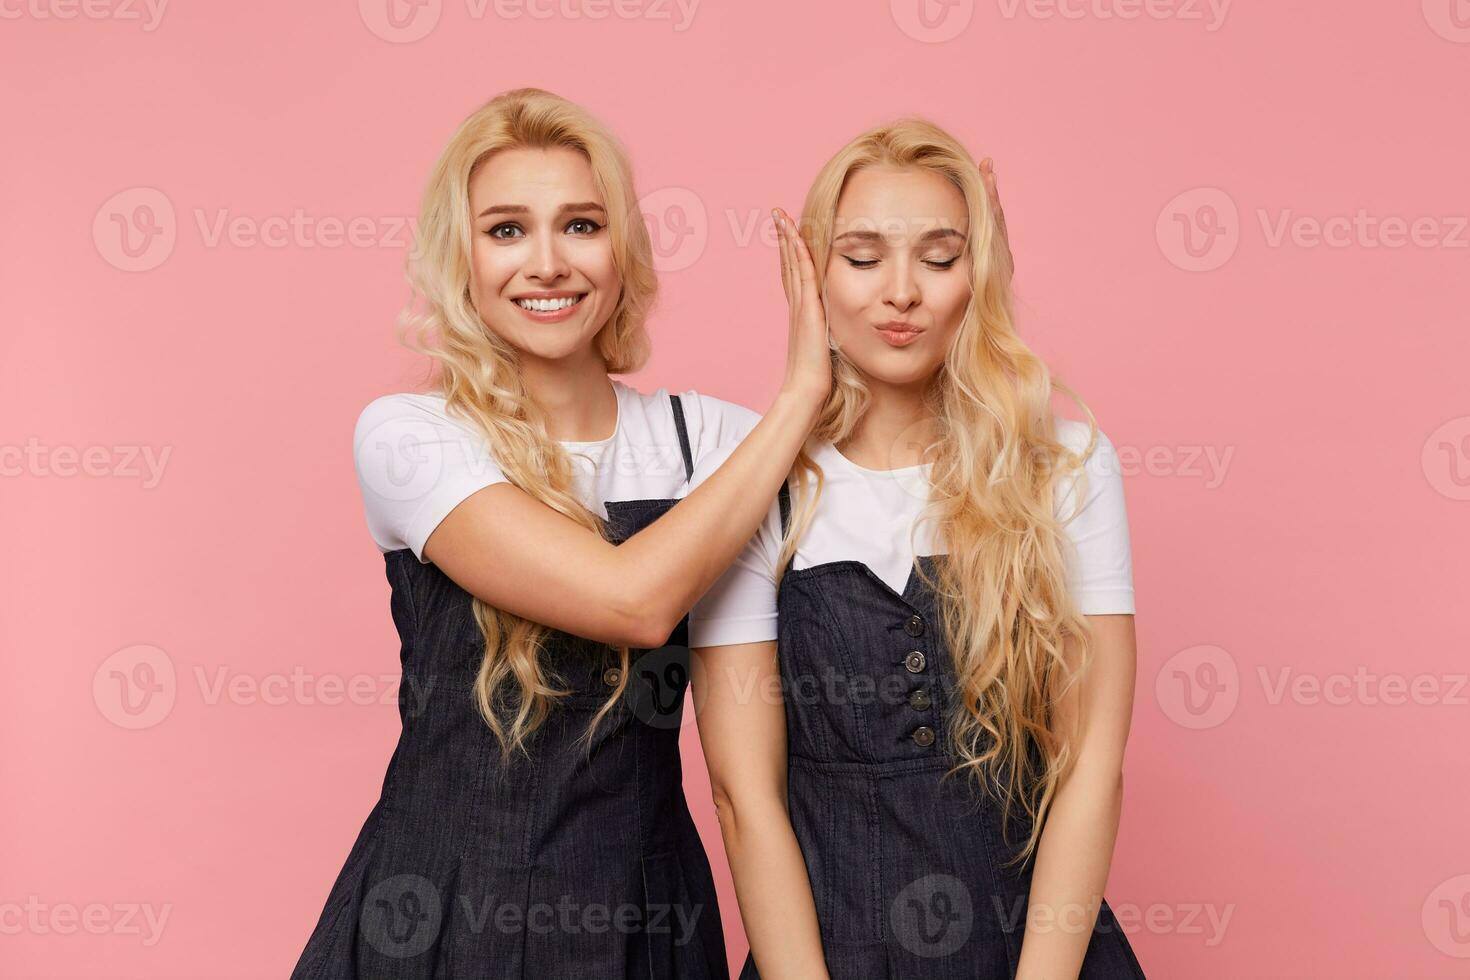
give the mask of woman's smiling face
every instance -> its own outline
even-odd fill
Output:
[[[880,165],[860,169],[849,176],[838,201],[823,286],[831,334],[844,355],[865,375],[888,384],[909,385],[932,377],[942,364],[972,296],[972,269],[966,249],[970,216],[963,193],[951,181],[929,169]]]
[[[498,151],[482,163],[471,177],[469,192],[474,235],[471,257],[471,292],[482,320],[491,331],[524,354],[547,360],[558,360],[587,348],[615,310],[622,287],[608,230],[608,215],[588,160],[578,151],[561,147],[544,149],[521,148]]]

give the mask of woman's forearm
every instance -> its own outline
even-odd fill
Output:
[[[1093,771],[1080,766],[1069,775],[1055,798],[1039,843],[1027,910],[1027,922],[1016,980],[1076,980],[1093,931],[1109,871],[1121,814],[1122,772],[1099,766]]]
[[[464,501],[441,522],[424,547],[424,555],[466,591],[498,608],[597,641],[650,649],[664,644],[684,615],[746,545],[769,510],[815,420],[822,401],[821,393],[788,386],[776,397],[769,411],[710,477],[656,521],[617,546],[508,483],[487,487]]]
[[[817,915],[804,859],[789,820],[789,815],[781,800],[771,799],[722,804],[718,811],[725,848],[732,872],[741,914],[756,966],[763,980],[827,980],[828,975],[823,954]]]
[[[652,634],[666,636],[692,606],[710,588],[746,545],[770,509],[816,419],[822,400],[808,393],[783,389],[768,411],[722,465],[668,513],[615,549],[608,559],[616,564],[610,576],[625,583],[627,608],[649,619]]]

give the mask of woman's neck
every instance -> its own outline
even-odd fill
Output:
[[[618,417],[617,397],[609,380],[605,362],[591,347],[579,354],[556,360],[545,360],[522,354],[520,371],[525,389],[545,415],[548,435],[556,441],[592,442],[607,438],[614,432]]]
[[[895,469],[923,463],[922,450],[933,438],[936,424],[925,397],[926,385],[902,386],[883,384],[868,378],[867,383],[870,397],[868,406],[851,435],[837,447],[848,459],[862,467],[878,470]]]

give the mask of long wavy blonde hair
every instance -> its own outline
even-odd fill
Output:
[[[521,383],[518,351],[488,328],[477,311],[471,284],[473,225],[468,189],[477,168],[497,152],[514,148],[571,148],[586,157],[608,213],[608,230],[622,289],[616,307],[593,341],[610,374],[640,369],[650,353],[645,321],[658,290],[649,236],[639,212],[631,165],[623,148],[597,120],[577,104],[541,89],[522,88],[499,94],[471,114],[454,133],[434,165],[423,196],[414,250],[406,267],[414,295],[399,319],[403,338],[410,347],[431,357],[431,373],[449,411],[484,435],[492,457],[510,482],[546,505],[605,537],[604,522],[574,495],[571,457],[548,433],[545,415]],[[473,611],[486,645],[474,689],[478,708],[508,759],[515,751],[526,752],[529,737],[543,724],[557,699],[569,694],[541,656],[550,628],[473,599]],[[630,651],[620,646],[621,680],[589,724],[586,738],[622,695],[627,683]]]
[[[1075,732],[1060,732],[1054,705],[1091,658],[1091,634],[1068,594],[1062,524],[1054,513],[1054,485],[1068,472],[1078,472],[1077,500],[1085,499],[1086,473],[1081,464],[1097,440],[1097,422],[1081,399],[1053,376],[1016,333],[1008,254],[978,166],[960,143],[933,123],[906,118],[862,133],[826,163],[809,190],[800,222],[822,288],[840,195],[852,174],[875,165],[924,168],[952,182],[962,193],[969,213],[968,259],[974,290],[953,343],[926,393],[938,437],[922,451],[931,482],[928,515],[948,552],[935,560],[937,579],[919,570],[935,593],[956,674],[959,703],[951,714],[950,735],[959,760],[947,775],[968,773],[982,790],[1001,801],[1007,820],[1018,802],[1035,824],[1013,864],[1029,859],[1037,845],[1044,815],[1075,756]],[[811,437],[839,445],[853,433],[871,398],[860,370],[838,350],[833,349],[833,388]],[[813,517],[824,480],[820,467],[804,449],[792,469],[796,484],[791,527],[783,539],[778,568],[784,571]],[[1071,397],[1088,417],[1089,442],[1080,456],[1058,440],[1050,404],[1057,390]],[[1070,665],[1062,651],[1074,639],[1081,656]]]

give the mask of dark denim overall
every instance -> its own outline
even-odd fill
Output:
[[[933,594],[914,568],[901,595],[860,561],[845,560],[786,570],[778,591],[778,647],[789,739],[789,809],[811,882],[831,980],[986,980],[1015,977],[1024,934],[1033,861],[1016,870],[1002,865],[1019,851],[1033,823],[1023,813],[1011,816],[1003,839],[1000,805],[981,795],[970,776],[940,777],[956,761],[945,720],[958,701],[953,667]],[[1144,977],[1140,967],[1108,904],[1102,901],[1080,974],[1084,980]],[[790,495],[783,486],[780,502],[783,527],[789,524]],[[741,980],[759,980],[752,958],[746,959]],[[932,555],[915,559],[931,576],[937,571]]]
[[[476,708],[472,690],[485,648],[466,591],[405,548],[385,554],[392,614],[401,638],[400,738],[385,775],[382,793],[353,846],[292,976],[294,980],[410,980],[414,978],[639,978],[643,980],[727,980],[728,969],[712,872],[683,795],[678,727],[688,678],[687,618],[659,651],[635,651],[628,690],[598,728],[590,750],[574,744],[620,678],[614,649],[558,630],[550,634],[544,657],[574,693],[560,701],[529,746],[530,758],[502,764],[498,744]],[[666,512],[678,498],[607,502],[609,537],[618,544]],[[679,396],[671,397],[687,478],[692,460]]]

